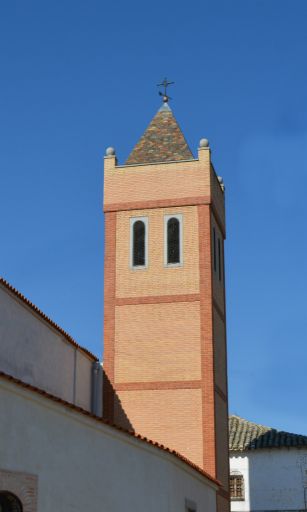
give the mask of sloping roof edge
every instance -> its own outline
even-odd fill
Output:
[[[249,421],[236,415],[229,415],[229,448],[230,452],[237,452],[250,451],[262,449],[298,448],[307,447],[307,436],[282,431]]]
[[[99,359],[87,349],[78,344],[70,335],[51,319],[44,313],[34,304],[15,288],[2,277],[0,275],[0,285],[2,285],[20,300],[30,308],[36,313],[45,321],[61,334],[69,343],[79,350],[83,352],[88,356],[94,361],[98,361]]]
[[[221,487],[221,483],[177,451],[171,449],[159,443],[149,439],[146,437],[128,430],[122,428],[102,418],[97,416],[86,410],[51,394],[43,390],[9,375],[4,372],[0,371],[0,378],[11,382],[23,388],[42,396],[51,401],[56,402],[74,411],[90,418],[100,423],[141,441],[157,448],[174,456],[183,462],[203,476],[219,487]]]

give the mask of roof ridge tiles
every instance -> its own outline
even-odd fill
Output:
[[[229,418],[229,447],[230,451],[239,451],[259,449],[272,448],[307,446],[307,436],[280,431],[274,428],[264,426],[247,420],[236,415],[231,415]]]

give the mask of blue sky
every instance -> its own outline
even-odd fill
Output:
[[[286,430],[307,434],[306,396],[307,284],[306,188],[307,184],[307,2],[303,0],[255,0],[170,2],[106,2],[93,0],[35,1],[12,0],[2,3],[0,10],[0,113],[1,244],[0,273],[81,343],[100,356],[102,350],[103,272],[102,157],[107,146],[114,146],[122,163],[160,105],[156,85],[165,75],[176,82],[172,89],[172,108],[194,153],[201,137],[209,138],[214,165],[226,184],[227,212],[226,262],[230,411],[252,420]]]

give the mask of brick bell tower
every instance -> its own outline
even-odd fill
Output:
[[[224,188],[211,163],[210,149],[206,138],[200,141],[197,159],[193,156],[176,121],[165,96],[163,105],[156,114],[124,165],[118,165],[114,149],[108,148],[104,164],[105,258],[105,280],[104,417],[117,424],[130,429],[179,452],[222,483],[218,496],[218,511],[229,511],[228,483],[228,424],[225,305],[224,246],[225,233]]]

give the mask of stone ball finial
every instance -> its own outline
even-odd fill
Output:
[[[112,147],[108,147],[106,150],[106,156],[114,156],[115,154],[115,149]]]
[[[217,178],[220,184],[220,186],[223,192],[225,191],[225,186],[223,180],[224,179],[220,176],[217,176]]]
[[[208,139],[204,138],[202,138],[201,140],[200,138],[199,147],[201,148],[205,148],[209,147],[209,143]]]

